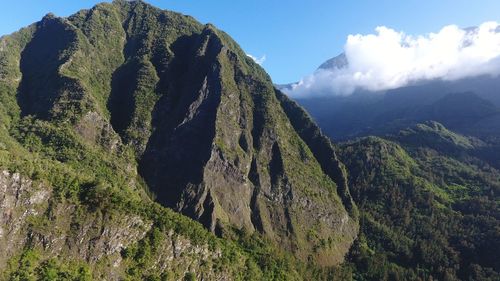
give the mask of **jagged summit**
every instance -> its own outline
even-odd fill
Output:
[[[119,188],[138,193],[143,186],[156,201],[200,222],[208,229],[222,236],[235,229],[262,235],[265,239],[302,259],[325,265],[339,264],[357,235],[357,211],[350,196],[344,169],[331,144],[302,109],[274,88],[271,80],[262,68],[252,61],[230,37],[210,24],[204,25],[187,16],[158,9],[142,1],[119,1],[99,4],[90,10],[83,10],[67,18],[50,16],[13,35],[1,39],[0,61],[5,67],[1,74],[4,119],[32,134],[44,147],[38,155],[59,161],[63,165],[83,165],[89,151],[96,151],[95,166],[101,159],[109,159],[110,172],[120,177]],[[38,126],[52,128],[57,136],[48,131],[38,130]],[[18,138],[24,147],[33,145]],[[101,169],[84,165],[83,169]],[[101,182],[110,182],[104,174]],[[66,146],[68,138],[75,144]]]

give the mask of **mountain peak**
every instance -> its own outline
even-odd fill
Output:
[[[117,164],[116,168],[125,171],[138,171],[138,180],[131,180],[129,189],[137,190],[138,181],[160,203],[198,221],[211,231],[220,235],[235,229],[262,236],[304,261],[313,260],[318,264],[328,266],[340,263],[356,236],[358,224],[354,205],[350,197],[345,173],[328,139],[320,133],[310,134],[319,130],[308,118],[295,120],[294,116],[304,114],[299,106],[290,106],[288,98],[275,90],[267,73],[249,58],[232,38],[211,24],[203,25],[188,16],[158,9],[141,1],[114,1],[113,4],[101,4],[90,10],[84,10],[54,25],[39,25],[12,49],[13,60],[8,62],[13,74],[20,72],[23,80],[9,91],[10,102],[20,107],[17,119],[47,127],[64,128],[81,150],[75,155],[86,155],[88,146],[101,151],[102,157],[115,158],[127,157],[128,165]]]
[[[56,16],[52,13],[48,13],[42,18],[42,22],[44,20],[48,20],[56,18]]]
[[[341,54],[337,56],[326,61],[319,66],[318,69],[326,70],[330,70],[346,68],[349,64],[349,63],[345,54],[346,53],[341,53]]]

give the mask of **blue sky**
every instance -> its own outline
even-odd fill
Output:
[[[364,0],[352,1],[314,0],[256,0],[246,1],[224,0],[149,0],[147,2],[164,9],[172,10],[191,15],[203,23],[210,22],[229,33],[243,48],[246,52],[256,57],[266,56],[263,66],[268,72],[276,83],[293,82],[310,73],[325,60],[336,55],[342,51],[347,35],[373,33],[376,26],[382,25],[414,35],[437,31],[445,25],[454,24],[464,27],[478,25],[486,21],[500,21],[500,0],[404,0]],[[69,15],[80,9],[92,7],[96,3],[104,1],[86,0],[18,0],[14,1],[3,1],[0,11],[0,35],[8,34],[40,19],[49,11],[61,17]]]

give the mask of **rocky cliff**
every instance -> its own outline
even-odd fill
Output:
[[[5,194],[2,205],[2,230],[13,234],[3,237],[9,260],[27,248],[36,248],[56,256],[82,256],[86,262],[101,264],[106,276],[121,264],[133,242],[150,239],[158,218],[149,219],[117,207],[133,199],[133,206],[150,205],[150,198],[201,223],[209,230],[222,237],[233,237],[233,231],[258,235],[271,245],[278,246],[301,260],[323,265],[335,265],[341,262],[358,232],[357,211],[350,196],[345,171],[332,146],[303,110],[274,88],[269,76],[248,57],[228,35],[211,25],[202,25],[190,17],[157,9],[140,1],[115,1],[81,11],[67,18],[59,18],[49,14],[40,21],[14,34],[0,39],[0,108],[3,179]],[[161,234],[167,254],[158,254],[157,265],[167,268],[176,264],[195,270],[221,255],[213,248],[208,250],[162,229]],[[30,218],[48,229],[47,235],[37,235],[31,227]],[[184,262],[175,256],[181,253],[205,253],[199,258]],[[82,213],[79,206],[91,209],[98,205],[97,210]]]

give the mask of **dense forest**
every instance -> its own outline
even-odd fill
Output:
[[[368,137],[341,144],[341,157],[348,168],[352,194],[361,211],[361,232],[350,253],[349,260],[356,280],[498,280],[500,265],[500,214],[499,210],[500,174],[498,166],[482,158],[482,148],[485,144],[474,138],[470,138],[451,132],[438,122],[427,122],[385,137]]]

